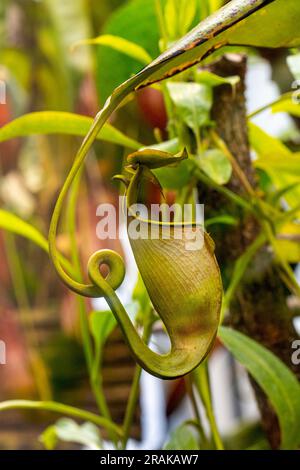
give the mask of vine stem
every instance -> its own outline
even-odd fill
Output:
[[[120,437],[124,434],[121,428],[112,422],[105,418],[97,415],[91,412],[80,409],[75,407],[52,401],[41,401],[19,400],[10,400],[0,403],[0,412],[5,411],[19,409],[23,409],[44,411],[48,411],[77,418],[94,423],[96,425],[102,428],[105,428],[114,432]]]
[[[281,103],[281,102],[290,98],[292,98],[294,92],[287,92],[275,100],[259,108],[248,115],[248,119],[252,119],[254,117],[270,108],[277,104]]]

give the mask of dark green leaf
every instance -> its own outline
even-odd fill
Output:
[[[167,83],[167,85],[170,96],[177,109],[178,115],[183,121],[185,124],[196,132],[199,127],[210,123],[210,112],[213,101],[213,97],[211,87],[196,83],[174,82]]]
[[[205,173],[215,182],[220,185],[228,184],[232,174],[232,166],[230,162],[226,156],[221,151],[217,149],[213,149],[205,152],[199,159],[199,165],[204,173]]]
[[[244,365],[249,372],[264,391],[268,397],[278,416],[281,429],[281,449],[297,449],[300,444],[300,385],[295,376],[278,358],[265,348],[246,336],[232,329],[221,327],[219,331],[220,338],[224,344],[239,362]]]

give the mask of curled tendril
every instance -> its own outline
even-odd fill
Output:
[[[103,297],[107,296],[108,288],[113,289],[114,291],[118,289],[123,282],[125,275],[125,265],[123,259],[120,255],[115,252],[111,250],[101,250],[94,253],[90,258],[88,264],[88,274],[91,281],[99,290],[99,296]],[[109,273],[105,279],[100,272],[101,265],[106,265],[109,269]]]

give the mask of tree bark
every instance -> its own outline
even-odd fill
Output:
[[[287,305],[288,293],[278,274],[272,253],[267,247],[263,247],[252,261],[238,289],[230,306],[230,314],[227,321],[230,326],[246,334],[270,350],[278,357],[300,378],[300,371],[299,366],[293,366],[291,362],[292,349],[290,344],[298,337],[292,322],[292,316]],[[234,90],[228,85],[216,88],[212,115],[216,125],[216,129],[236,159],[254,188],[257,186],[255,172],[251,160],[247,126],[245,91],[245,78],[247,66],[247,58],[239,55],[227,55],[209,68],[211,71],[221,76],[239,75],[240,81]],[[247,215],[215,191],[200,187],[200,200],[205,203],[206,217],[222,212],[233,215],[238,219],[239,223],[237,227],[225,230],[218,227],[211,231],[216,243],[216,253],[223,272],[223,278],[230,279],[234,262],[256,238],[259,232],[259,222],[252,216]],[[262,418],[262,425],[272,448],[277,449],[280,444],[280,430],[277,417],[265,394],[257,384],[251,379]],[[234,175],[227,186],[237,194],[245,196],[239,180]]]

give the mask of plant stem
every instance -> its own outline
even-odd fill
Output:
[[[124,420],[123,427],[123,434],[122,447],[125,451],[126,449],[133,421],[139,395],[139,386],[142,369],[138,364],[135,368],[135,371],[131,389]],[[147,344],[149,340],[151,335],[153,322],[152,311],[151,311],[145,323],[143,335],[143,341]]]
[[[102,428],[112,431],[119,436],[123,435],[122,429],[109,420],[103,417],[87,411],[74,407],[56,402],[52,401],[41,401],[19,400],[11,400],[0,403],[0,412],[3,411],[19,409],[25,409],[45,411],[49,411],[63,415],[65,415],[91,422]]]
[[[211,392],[209,379],[208,364],[207,359],[203,364],[198,367],[193,373],[194,382],[197,388],[198,392],[205,407],[207,415],[210,425],[213,439],[217,450],[224,450],[224,446],[217,426],[214,414],[211,397]]]
[[[263,232],[255,240],[237,260],[234,267],[233,273],[231,277],[231,281],[223,299],[222,310],[222,315],[221,324],[226,311],[230,307],[230,303],[243,276],[248,266],[256,252],[267,242],[267,238]]]
[[[185,378],[185,383],[187,392],[190,398],[191,402],[195,415],[195,416],[197,423],[197,428],[200,435],[200,438],[202,443],[207,443],[207,438],[204,431],[196,399],[193,387],[193,379],[192,374],[188,374]]]
[[[293,92],[287,92],[275,100],[259,108],[248,115],[248,119],[251,119],[257,115],[265,111],[271,107],[284,101],[290,98],[292,98]]]

